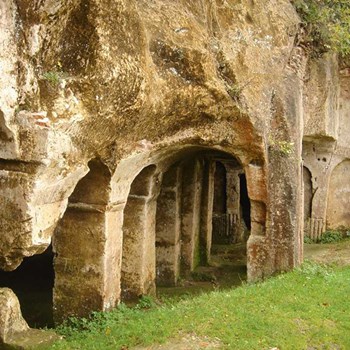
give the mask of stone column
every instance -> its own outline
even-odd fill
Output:
[[[53,296],[54,310],[54,319],[57,324],[70,316],[86,316],[92,311],[105,311],[115,306],[120,294],[119,279],[120,281],[121,235],[121,221],[122,205],[108,206],[104,205],[80,203],[70,203],[66,212],[56,231],[53,240],[53,248],[55,255],[54,263],[55,273],[55,283]]]
[[[157,203],[156,238],[156,251],[157,273],[157,284],[167,286],[175,286],[179,277],[180,271],[180,260],[181,244],[180,240],[181,226],[181,198],[182,182],[181,184],[182,171],[181,167],[176,166],[169,169],[164,175],[161,191]]]
[[[315,240],[319,239],[326,228],[326,213],[327,207],[328,189],[328,185],[330,176],[329,172],[325,174],[320,174],[317,180],[317,186],[318,186],[315,190],[312,200],[312,210],[309,229],[311,239]]]
[[[193,271],[195,267],[199,264],[200,258],[199,240],[200,224],[201,193],[202,191],[202,169],[200,160],[196,159],[185,163],[183,170],[183,185],[182,208],[182,264],[183,272],[186,273]]]
[[[311,209],[311,217],[309,221],[308,233],[311,239],[318,240],[326,229],[326,222],[327,202],[329,194],[329,183],[331,174],[338,159],[333,153],[334,143],[333,141],[324,140],[322,144],[318,144],[317,142],[303,142],[303,156],[305,165],[311,173],[312,189],[312,194],[311,198],[312,202]]]
[[[109,203],[110,187],[111,176],[108,167],[98,160],[92,160],[88,164],[90,170],[87,175],[79,181],[70,197],[67,209],[53,236],[53,250],[55,254],[54,262],[55,274],[55,282],[53,294],[54,312],[54,319],[57,324],[70,316],[87,316],[92,311],[104,311],[114,307],[119,298],[120,292],[119,282],[120,278],[121,238],[122,209],[125,203]]]
[[[239,175],[243,173],[243,169],[238,169],[233,166],[228,162],[223,162],[226,169],[226,182],[227,204],[226,203],[227,211],[227,222],[228,230],[234,234],[233,241],[234,243],[243,241],[244,235],[244,231],[241,226],[240,203],[240,182]]]
[[[158,176],[154,174],[155,168],[153,165],[144,169],[133,182],[124,212],[123,239],[122,278],[122,293],[124,298],[131,299],[142,295],[155,293],[155,273],[156,269],[155,246],[155,227],[156,211],[157,205],[156,201],[159,191],[159,181]]]
[[[214,190],[214,183],[215,161],[209,160],[204,162],[203,173],[203,182],[201,206],[201,230],[200,228],[202,252],[205,252],[205,256],[203,256],[203,263],[209,263],[210,259],[210,255],[212,242],[212,222],[213,212]]]
[[[265,235],[266,233],[266,204],[267,198],[266,181],[264,168],[260,166],[252,164],[250,164],[244,168],[246,176],[249,197],[251,204],[251,233],[247,242],[247,274],[248,281],[258,280],[264,276],[264,272],[262,268],[264,264],[268,265],[270,256],[274,253],[265,243],[266,239]],[[267,275],[271,273],[271,269],[267,274]]]

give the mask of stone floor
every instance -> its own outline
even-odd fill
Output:
[[[231,245],[214,245],[212,248],[212,254],[210,264],[207,266],[200,266],[196,268],[189,279],[184,280],[180,280],[179,285],[175,287],[165,287],[157,288],[157,296],[161,298],[162,296],[169,297],[179,296],[189,294],[198,294],[207,291],[232,288],[241,285],[243,281],[246,281],[246,244],[233,244]]]

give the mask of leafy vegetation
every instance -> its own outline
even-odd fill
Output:
[[[118,309],[108,313],[94,313],[91,320],[83,319],[74,319],[58,329],[65,336],[65,340],[56,343],[52,349],[115,349],[128,349],[133,346],[163,342],[188,334],[194,334],[199,337],[207,337],[218,340],[222,344],[221,349],[267,349],[276,348],[285,350],[292,349],[350,349],[350,339],[349,335],[350,321],[348,314],[350,307],[350,268],[333,267],[307,262],[300,269],[269,279],[262,283],[246,285],[227,291],[216,291],[196,297],[188,297],[180,301],[164,300],[158,305],[152,303],[150,299],[141,301],[148,307],[144,311],[143,307],[129,308],[122,304]]]
[[[64,74],[62,71],[58,71],[54,70],[56,71],[49,71],[42,74],[42,79],[46,81],[52,85],[53,86],[57,86],[61,83],[64,78]]]
[[[329,243],[333,243],[341,241],[344,238],[343,233],[337,230],[327,230],[326,232],[322,234],[320,241],[320,243],[325,243],[323,244]]]
[[[315,243],[311,237],[310,237],[305,234],[304,236],[304,240],[303,240],[305,244],[310,244]]]
[[[325,244],[332,243],[336,243],[349,238],[350,236],[350,228],[342,226],[340,226],[336,229],[329,229],[323,233],[319,239],[318,240],[314,240],[308,236],[307,237],[307,232],[304,236],[304,243],[308,244],[317,243]]]
[[[288,157],[289,156],[293,154],[294,150],[294,143],[292,142],[287,142],[289,141],[275,139],[270,136],[269,139],[269,145],[272,151],[273,150],[275,153],[279,153],[280,155]]]
[[[303,21],[304,26],[307,35],[306,42],[317,53],[322,53],[332,49],[344,56],[350,54],[350,0],[292,0]]]

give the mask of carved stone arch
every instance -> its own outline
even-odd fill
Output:
[[[132,182],[126,205],[124,211],[123,234],[123,246],[121,276],[122,297],[125,299],[131,299],[146,294],[153,294],[155,291],[155,243],[156,201],[159,189],[159,184],[158,175],[156,172],[157,167],[153,164],[142,169]]]
[[[304,200],[303,204],[304,210],[304,231],[307,236],[309,236],[310,232],[310,226],[312,214],[312,209],[313,191],[312,174],[310,170],[305,166],[303,166],[303,180],[304,194],[303,192]]]
[[[334,229],[338,228],[342,226],[346,227],[350,227],[350,194],[350,160],[346,159],[340,163],[334,168],[330,178],[328,195],[326,216],[327,228]]]
[[[119,297],[119,286],[109,282],[118,280],[119,267],[115,248],[118,238],[115,234],[116,216],[116,211],[109,199],[110,195],[111,174],[107,166],[97,159],[88,162],[89,172],[79,181],[69,199],[67,209],[55,232],[53,239],[55,277],[54,294],[54,316],[55,322],[60,322],[69,316],[86,316],[93,310],[107,310],[114,306],[116,301]]]
[[[225,212],[219,218],[224,237],[233,236],[226,243],[241,241],[231,233],[241,229],[231,230],[242,223],[240,200],[240,175],[244,173],[243,167],[237,159],[232,154],[207,147],[194,147],[188,146],[171,155],[167,161],[158,201],[156,227],[157,281],[157,285],[171,286],[176,284],[180,274],[184,276],[191,272],[200,264],[206,264],[210,261],[213,233],[213,216],[215,176],[215,164],[219,162],[224,173],[224,181],[217,181],[221,193],[225,192],[224,201]],[[244,241],[242,234],[237,235]]]

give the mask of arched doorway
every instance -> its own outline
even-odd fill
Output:
[[[350,160],[345,160],[335,167],[333,171],[330,179],[328,195],[327,210],[327,228],[336,229],[340,227],[344,227],[346,228],[350,227],[350,194]]]
[[[191,278],[199,267],[208,267],[213,254],[212,245],[220,234],[217,236],[214,216],[219,213],[224,218],[225,242],[220,242],[227,245],[238,243],[242,244],[244,271],[240,270],[241,278],[245,279],[246,267],[246,243],[250,226],[250,203],[242,165],[233,157],[223,152],[207,149],[197,148],[172,155],[169,160],[157,163],[153,158],[154,165],[149,165],[142,169],[132,182],[124,214],[123,236],[122,293],[124,299],[134,298],[146,294],[154,294],[156,287],[173,287],[178,285],[179,280]]]
[[[122,299],[127,300],[133,299],[146,294],[153,294],[155,290],[155,228],[156,200],[158,188],[158,183],[155,165],[149,165],[140,172],[132,182],[126,205],[124,211],[123,236],[122,262],[121,273],[121,285]]]
[[[303,169],[303,175],[304,197],[304,228],[305,236],[310,236],[310,224],[312,212],[312,195],[313,197],[312,188],[312,177],[311,173],[308,168],[304,166]]]
[[[67,209],[57,227],[53,239],[55,278],[53,298],[54,306],[54,320],[59,323],[70,316],[86,317],[93,310],[107,310],[113,307],[119,295],[119,286],[117,282],[119,278],[120,262],[118,251],[118,238],[115,228],[117,220],[117,213],[114,206],[109,202],[111,174],[107,166],[95,158],[88,163],[89,171],[78,183],[69,199]]]

